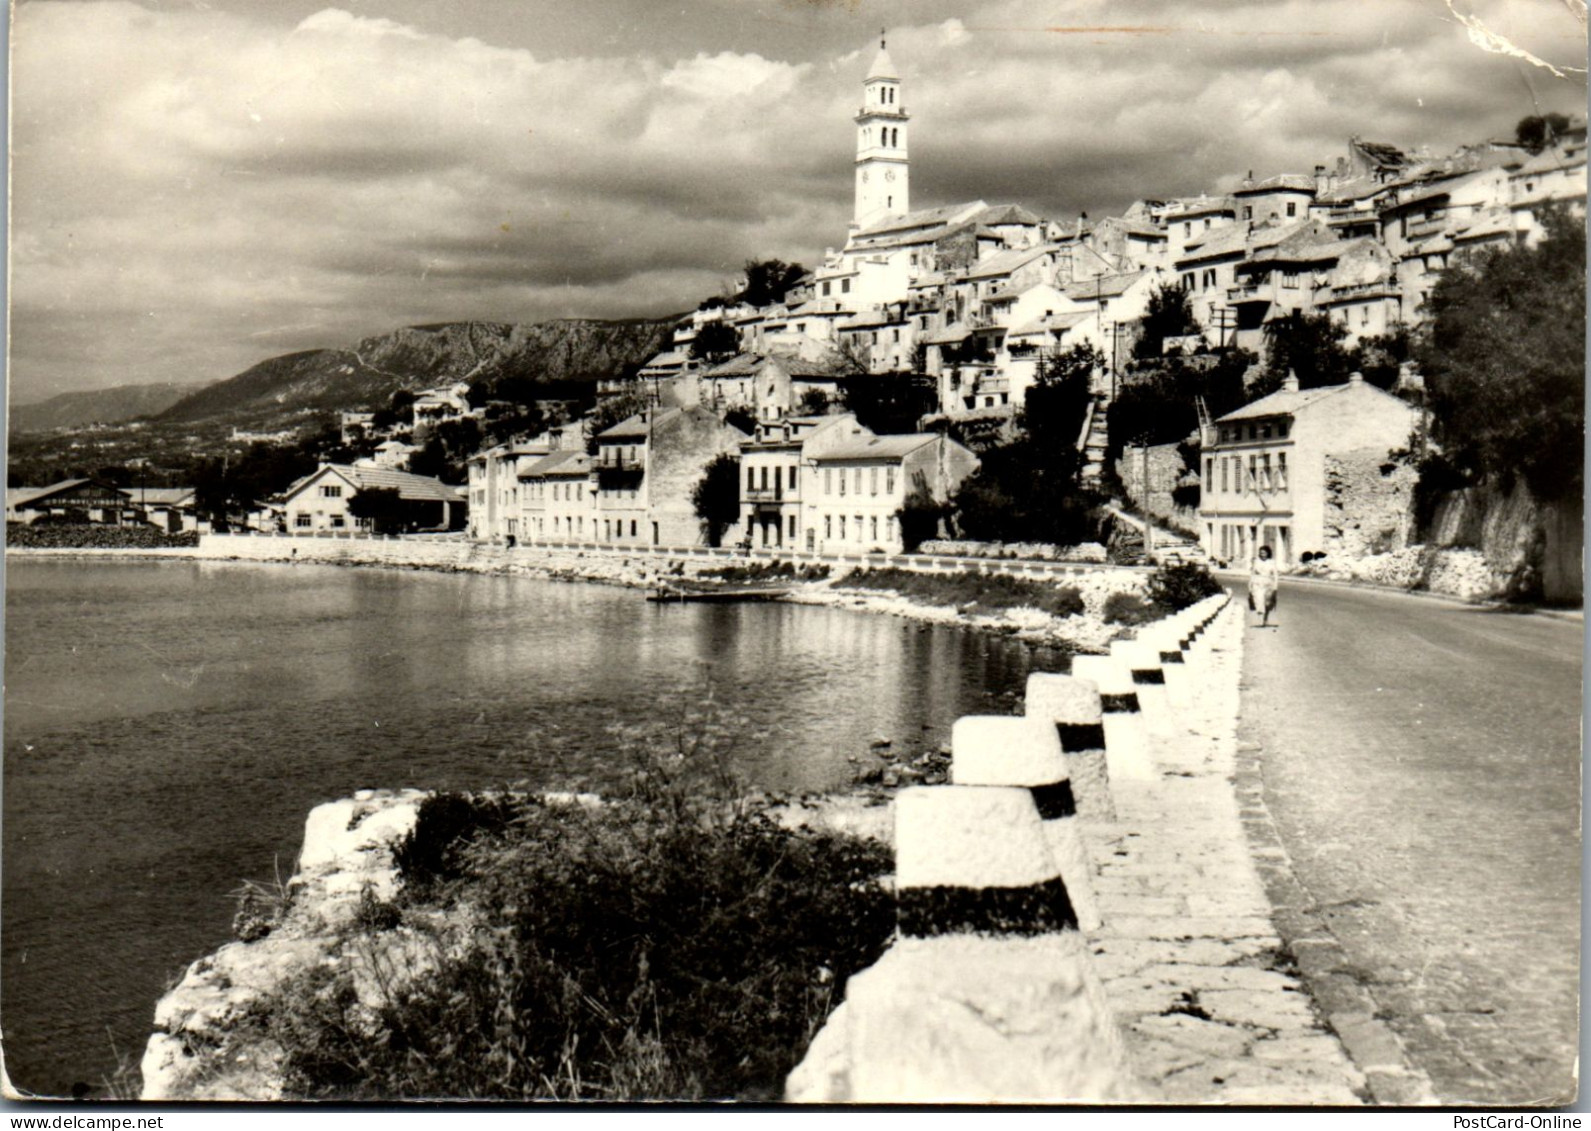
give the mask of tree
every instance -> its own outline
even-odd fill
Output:
[[[775,258],[759,261],[747,261],[744,266],[746,282],[744,287],[737,297],[742,302],[755,307],[769,306],[783,301],[787,293],[806,272],[800,263],[788,263]]]
[[[1361,338],[1355,349],[1354,368],[1361,372],[1366,380],[1385,390],[1390,390],[1396,385],[1402,364],[1412,358],[1413,342],[1407,326],[1397,322],[1385,335],[1372,335]]]
[[[1428,300],[1429,329],[1417,352],[1426,382],[1434,441],[1448,467],[1470,482],[1493,481],[1506,487],[1518,474],[1540,501],[1572,502],[1583,496],[1586,244],[1581,221],[1556,208],[1541,214],[1545,237],[1534,247],[1493,248],[1456,262],[1441,278]]]
[[[1202,397],[1212,419],[1239,408],[1251,398],[1244,388],[1244,375],[1257,359],[1252,353],[1237,348],[1217,354],[1166,357],[1135,368],[1130,379],[1121,386],[1109,409],[1109,445],[1106,465],[1113,466],[1126,443],[1166,444],[1179,442],[1195,432],[1198,426],[1198,399]]]
[[[1092,345],[1085,343],[1043,360],[1018,420],[1019,430],[1016,440],[984,452],[979,469],[963,483],[954,500],[958,524],[966,535],[979,540],[1048,542],[1067,545],[1094,538],[1098,528],[1093,516],[1096,500],[1078,485],[1081,456],[1076,444],[1090,403],[1090,378],[1103,363],[1103,357]]]
[[[935,500],[927,487],[925,475],[921,471],[913,472],[911,485],[906,495],[903,506],[896,514],[902,538],[904,553],[914,553],[923,542],[937,537],[941,523],[950,515],[952,508],[948,505]]]
[[[881,373],[877,374],[855,374],[845,378],[840,384],[840,398],[846,410],[853,413],[861,425],[881,434],[910,433],[918,431],[920,418],[934,411],[938,404],[937,392],[932,378],[908,373]]]
[[[826,390],[818,388],[810,388],[803,393],[799,405],[799,411],[806,415],[826,415],[832,403],[830,395]]]
[[[402,529],[406,513],[406,508],[396,488],[365,488],[355,493],[349,500],[347,506],[348,512],[356,518],[366,520],[374,533],[381,534],[396,533]]]
[[[736,456],[725,453],[717,456],[706,465],[701,479],[693,486],[691,496],[695,514],[706,524],[710,546],[720,546],[724,531],[737,524],[740,517],[740,461]]]
[[[703,323],[691,343],[690,356],[694,359],[715,362],[725,360],[739,353],[741,348],[740,335],[733,325],[721,320]]]
[[[1134,348],[1134,356],[1138,358],[1154,358],[1163,354],[1163,339],[1198,334],[1199,328],[1193,316],[1187,288],[1180,282],[1161,284],[1148,298],[1144,314],[1140,320],[1142,332]]]
[[[1294,311],[1266,326],[1267,360],[1261,380],[1251,392],[1255,397],[1279,389],[1290,372],[1296,374],[1301,390],[1345,383],[1356,361],[1354,353],[1342,344],[1348,332],[1325,312],[1313,313]]]
[[[1532,153],[1537,153],[1553,143],[1568,127],[1570,123],[1568,118],[1560,113],[1550,112],[1543,116],[1528,116],[1520,120],[1515,126],[1515,139]]]

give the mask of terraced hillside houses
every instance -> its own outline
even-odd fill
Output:
[[[1041,217],[1019,203],[966,202],[912,209],[909,106],[901,73],[882,43],[864,78],[855,128],[853,217],[842,246],[827,248],[815,267],[780,302],[758,307],[716,301],[693,313],[677,330],[674,342],[641,371],[643,390],[661,403],[679,403],[668,388],[695,373],[735,373],[779,359],[847,374],[917,371],[935,378],[941,415],[1015,414],[1041,357],[1086,342],[1101,351],[1111,372],[1129,361],[1147,296],[1162,285],[1186,287],[1203,337],[1210,345],[1265,350],[1265,327],[1294,313],[1326,313],[1346,331],[1346,345],[1421,322],[1424,303],[1442,272],[1467,250],[1538,239],[1541,209],[1558,204],[1583,215],[1586,195],[1585,120],[1577,117],[1538,153],[1513,139],[1484,140],[1439,157],[1353,136],[1334,162],[1255,175],[1189,198],[1144,197],[1119,216],[1058,220]],[[691,343],[712,321],[732,325],[748,358],[710,364],[692,357]],[[736,395],[757,419],[770,419],[767,401],[718,379],[714,403],[732,403]]]

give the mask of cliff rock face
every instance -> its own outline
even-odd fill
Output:
[[[422,792],[364,790],[349,799],[317,806],[309,815],[298,870],[289,883],[290,905],[278,919],[263,908],[246,933],[252,940],[232,942],[192,964],[179,983],[156,1004],[155,1027],[142,1060],[143,1101],[280,1099],[279,1051],[251,1034],[239,1033],[239,1024],[285,980],[310,967],[344,961],[337,951],[338,929],[351,921],[367,887],[379,898],[391,899],[396,882],[391,846],[413,826]]]
[[[675,319],[606,322],[573,319],[525,325],[473,322],[408,327],[360,341],[351,348],[312,350],[268,359],[238,375],[178,401],[159,416],[161,421],[186,423],[217,419],[252,428],[287,427],[307,413],[379,408],[399,389],[415,390],[446,383],[518,377],[533,383],[563,387],[590,385],[646,360],[669,342]]]

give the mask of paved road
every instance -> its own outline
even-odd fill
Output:
[[[1581,624],[1399,596],[1284,583],[1274,630],[1247,629],[1243,695],[1244,738],[1259,742],[1267,802],[1300,881],[1345,950],[1349,974],[1361,980],[1444,1102],[1564,1102],[1572,1094],[1577,1025],[1580,904],[1580,780]]]

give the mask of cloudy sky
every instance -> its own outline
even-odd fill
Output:
[[[1585,107],[1584,0],[672,0],[342,0],[340,9],[312,0],[24,0],[13,21],[12,394],[19,401],[116,383],[220,379],[272,354],[350,342],[404,324],[472,318],[505,321],[660,314],[687,309],[728,282],[745,259],[772,255],[809,263],[843,239],[851,208],[852,115],[881,24],[906,84],[915,206],[974,199],[1021,202],[1051,217],[1104,216],[1139,197],[1180,194],[1334,160],[1351,134],[1440,152],[1464,141],[1505,134],[1532,111]],[[1465,16],[1561,72],[1477,44]]]

